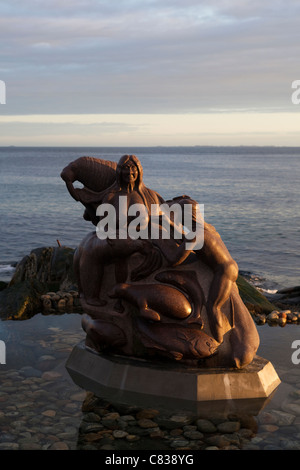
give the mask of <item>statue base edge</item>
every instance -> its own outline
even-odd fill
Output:
[[[66,369],[75,384],[99,397],[114,403],[123,403],[145,407],[180,407],[193,409],[201,404],[222,404],[230,402],[241,405],[243,410],[248,407],[250,412],[257,412],[276,389],[281,382],[271,362],[258,356],[244,369],[202,368],[193,368],[177,364],[163,363],[159,364],[124,356],[112,355],[102,355],[86,347],[84,341],[74,347],[66,363]]]

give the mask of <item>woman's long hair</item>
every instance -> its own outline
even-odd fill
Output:
[[[141,197],[147,209],[149,214],[151,213],[151,204],[160,204],[164,202],[162,198],[159,194],[152,190],[146,187],[143,182],[143,169],[141,164],[138,158],[134,155],[125,155],[120,158],[116,170],[116,181],[111,187],[107,189],[107,192],[114,191],[121,191],[121,175],[122,167],[129,161],[133,163],[137,168],[138,172],[138,176],[135,185],[135,189]]]

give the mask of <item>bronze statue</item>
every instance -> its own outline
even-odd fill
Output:
[[[72,197],[85,206],[84,218],[91,221],[97,228],[87,235],[77,248],[74,258],[74,267],[77,276],[82,306],[85,312],[81,323],[86,333],[86,346],[96,351],[122,354],[149,360],[169,360],[185,362],[196,361],[199,366],[241,368],[251,363],[257,351],[259,340],[256,328],[250,314],[240,298],[236,283],[238,267],[215,228],[197,216],[197,202],[187,196],[179,196],[167,202],[156,192],[146,187],[143,182],[143,168],[135,155],[124,155],[118,163],[82,157],[69,164],[62,172],[62,176]],[[164,211],[163,207],[168,206],[172,209],[176,206],[181,210],[188,205],[193,214],[191,232],[187,233],[185,227],[172,216]],[[197,226],[201,228],[204,234],[203,245],[196,244],[196,237],[191,239]],[[76,179],[84,185],[83,189],[74,188],[73,184]],[[170,231],[166,233],[166,220],[170,226]],[[111,209],[113,217],[108,218]],[[138,208],[139,216],[134,212]]]

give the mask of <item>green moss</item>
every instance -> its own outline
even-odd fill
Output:
[[[43,286],[36,280],[31,281],[27,280],[7,287],[7,288],[0,292],[0,317],[7,320],[16,319],[28,319],[40,310],[40,296],[43,292]]]
[[[237,284],[239,291],[241,297],[246,306],[251,313],[268,313],[276,308],[264,295],[253,286],[249,283],[240,275],[239,275],[237,280]]]

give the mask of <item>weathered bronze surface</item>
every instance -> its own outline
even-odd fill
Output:
[[[201,249],[193,248],[184,235],[179,240],[174,231],[168,239],[163,237],[164,227],[160,218],[152,212],[153,204],[178,204],[183,208],[186,204],[190,205],[194,214],[197,202],[185,195],[166,202],[159,194],[143,185],[143,168],[135,155],[124,155],[118,163],[87,157],[80,158],[71,163],[63,170],[61,175],[72,197],[85,207],[84,218],[96,226],[102,218],[97,215],[97,208],[104,204],[111,204],[120,218],[125,216],[128,224],[131,220],[127,212],[134,204],[141,204],[147,209],[150,219],[155,217],[160,238],[151,238],[150,226],[146,228],[150,237],[99,239],[96,230],[88,233],[77,249],[74,258],[74,267],[78,281],[82,307],[86,313],[81,321],[86,334],[86,346],[96,351],[114,353],[141,358],[150,361],[180,361],[187,364],[194,363],[199,367],[222,367],[243,368],[252,362],[259,345],[259,339],[256,327],[249,312],[241,299],[237,286],[238,267],[215,228],[203,220],[204,243]],[[119,214],[124,208],[120,204],[120,196],[126,196],[127,200],[126,214]],[[83,183],[83,189],[73,188],[74,180]],[[194,216],[193,223],[200,223]]]

